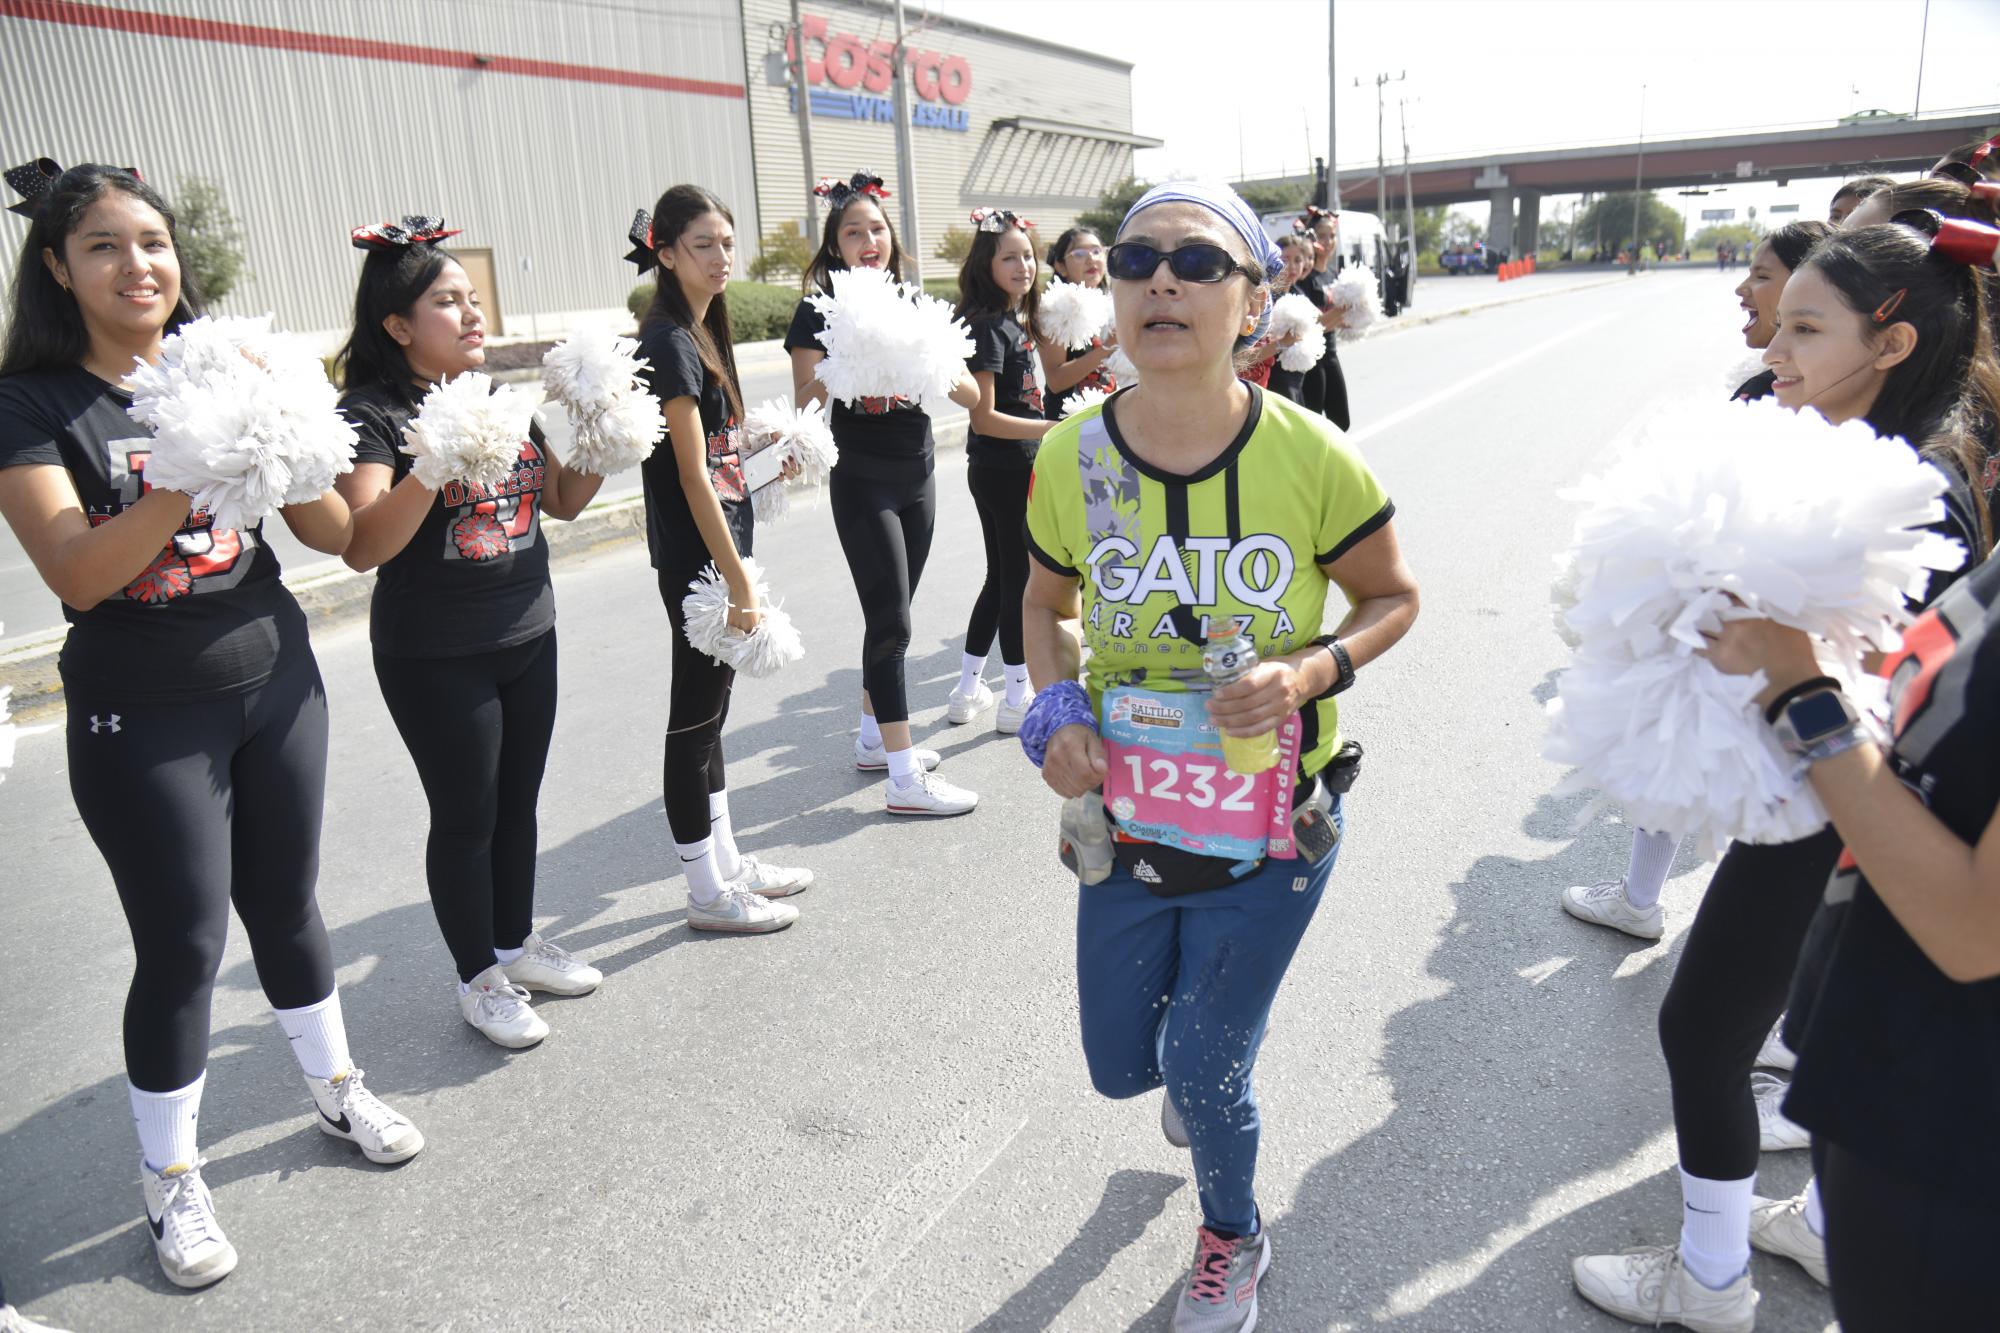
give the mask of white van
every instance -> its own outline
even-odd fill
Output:
[[[1343,209],[1338,214],[1337,240],[1340,253],[1349,263],[1363,263],[1379,275],[1388,267],[1390,252],[1388,239],[1380,219],[1372,213]],[[1274,240],[1292,231],[1293,222],[1304,214],[1304,209],[1271,212],[1260,215],[1260,220],[1269,236]]]

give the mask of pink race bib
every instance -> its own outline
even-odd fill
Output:
[[[1122,831],[1134,838],[1235,861],[1297,856],[1291,839],[1290,812],[1300,724],[1295,713],[1280,730],[1280,763],[1263,773],[1248,776],[1230,771],[1223,760],[1220,736],[1208,718],[1206,691],[1157,692],[1121,685],[1105,692],[1100,730],[1107,756],[1106,805]]]

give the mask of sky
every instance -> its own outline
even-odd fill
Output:
[[[1387,150],[1400,159],[1399,100],[1404,98],[1412,160],[1563,143],[1631,140],[1640,129],[1642,86],[1647,139],[1700,131],[1830,122],[1859,109],[1911,110],[1915,101],[1926,0],[1441,0],[926,0],[905,0],[911,22],[928,8],[1133,61],[1134,131],[1168,143],[1136,155],[1139,175],[1235,178],[1300,171],[1327,148],[1327,33],[1332,13],[1338,163],[1344,168],[1375,162],[1377,73],[1405,76],[1384,88]],[[2000,0],[1929,0],[1920,107],[1932,111],[2000,103]],[[1800,202],[1799,218],[1823,217],[1828,190],[1803,180],[1788,186],[1735,187],[1707,204],[1724,206]],[[1235,113],[1220,110],[1234,89]]]

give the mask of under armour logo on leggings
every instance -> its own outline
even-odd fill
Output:
[[[121,715],[111,714],[107,716],[91,715],[90,720],[90,730],[93,735],[103,732],[117,733],[121,731]]]

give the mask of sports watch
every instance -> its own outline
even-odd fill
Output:
[[[1787,753],[1797,762],[1797,771],[1801,776],[1810,766],[1848,750],[1876,741],[1872,728],[1830,678],[1820,678],[1781,696],[1768,713],[1774,732]]]

